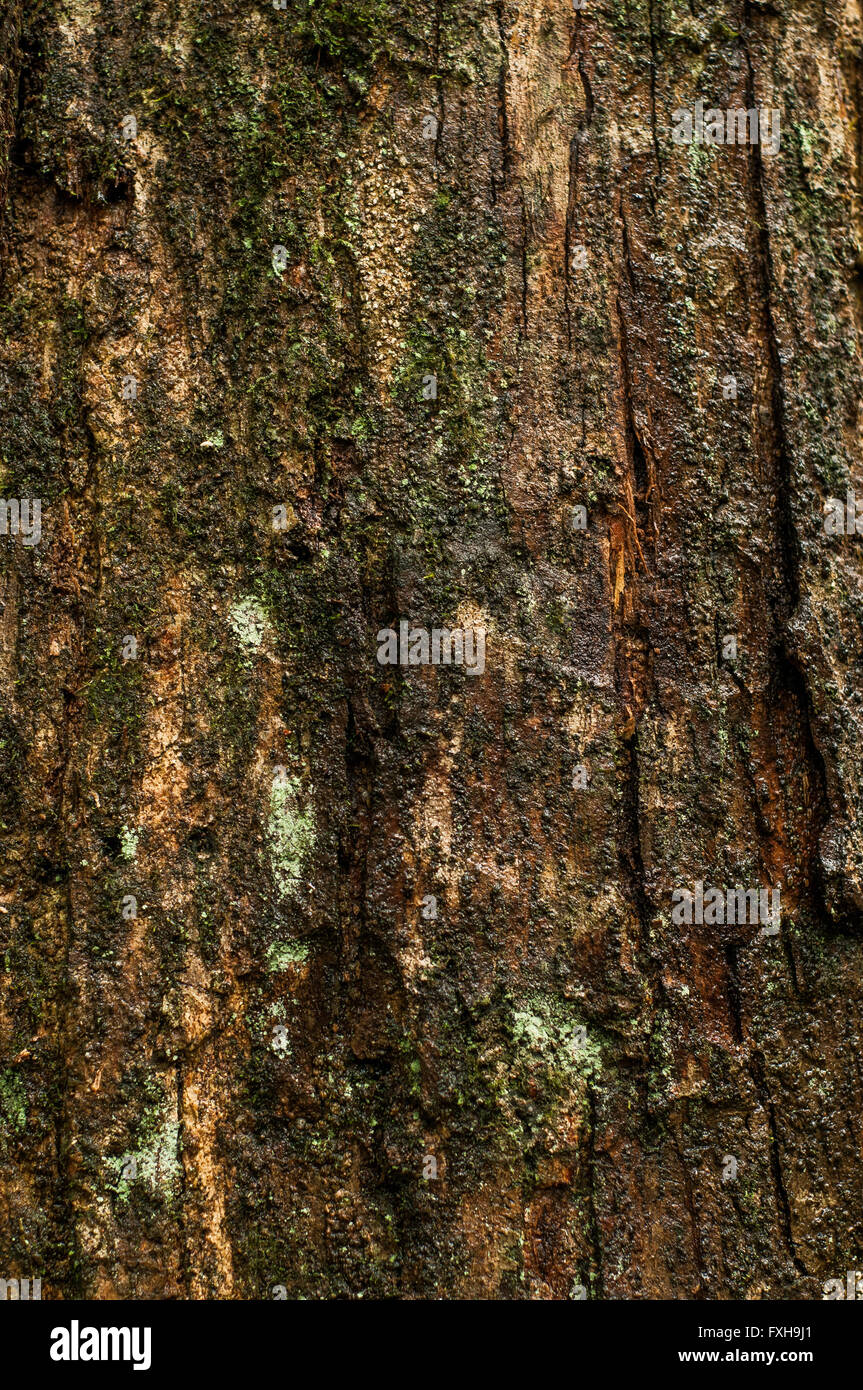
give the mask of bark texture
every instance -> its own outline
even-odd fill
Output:
[[[863,488],[860,393],[863,221],[860,0],[461,0],[61,0],[3,0],[0,51],[0,456],[3,498],[42,499],[41,543],[1,536],[0,1276],[43,1276],[43,1297],[288,1298],[820,1298],[824,1280],[863,1266],[863,875],[860,537],[825,535],[824,500]],[[486,671],[378,664],[376,633],[399,623],[488,629]],[[781,887],[782,930],[672,923],[672,892],[697,883]],[[778,110],[781,147],[674,145],[672,112],[704,106]]]

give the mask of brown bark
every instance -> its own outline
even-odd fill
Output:
[[[2,537],[2,788],[0,811],[0,1276],[43,1276],[46,1297],[222,1298],[362,1296],[472,1298],[812,1298],[863,1260],[860,978],[863,974],[859,536],[826,534],[823,504],[863,485],[860,439],[862,6],[720,0],[498,0],[288,0],[286,10],[248,0],[43,0],[0,17],[2,258],[0,393],[4,499],[42,499],[42,540]],[[377,633],[400,624],[486,630],[485,670],[379,664]],[[697,885],[781,890],[781,928],[673,921],[673,893]],[[675,110],[778,111],[781,144],[674,144]]]

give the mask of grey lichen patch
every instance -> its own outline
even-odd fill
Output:
[[[270,793],[270,810],[267,827],[272,874],[280,897],[288,898],[294,895],[300,883],[302,868],[313,847],[315,840],[315,820],[313,808],[301,804],[300,796],[301,788],[299,778],[286,775],[275,780]]]

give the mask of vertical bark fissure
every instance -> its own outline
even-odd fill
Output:
[[[499,0],[495,8],[499,40],[502,56],[498,71],[497,88],[498,118],[498,132],[501,155],[502,181],[505,188],[509,179],[511,167],[512,155],[510,140],[507,94],[507,85],[509,66],[509,52],[505,24],[505,7],[503,0]]]
[[[776,1208],[787,1250],[798,1272],[805,1275],[808,1271],[797,1253],[793,1233],[790,1205],[781,1167],[780,1149],[775,1110],[766,1081],[766,1070],[763,1054],[756,1048],[750,1052],[750,1070],[760,1102],[768,1120],[769,1134],[769,1159],[775,1195]]]
[[[656,81],[658,62],[658,51],[657,36],[654,23],[654,0],[648,0],[648,17],[651,54],[650,69],[650,107],[652,140],[655,158],[660,177],[663,173],[663,165],[657,133],[656,104]]]
[[[703,1269],[703,1253],[700,1223],[694,1199],[692,1175],[678,1139],[676,1138],[678,1158],[683,1179],[685,1204],[689,1219],[693,1252],[693,1257],[697,1279],[697,1289],[695,1297],[702,1300],[705,1296]]]
[[[593,1086],[588,1086],[588,1119],[589,1135],[587,1160],[588,1164],[588,1192],[593,1265],[594,1269],[597,1295],[602,1298],[604,1290],[603,1259],[597,1204],[598,1161],[596,1148],[597,1114],[596,1094]]]
[[[800,603],[799,554],[792,505],[792,471],[786,430],[783,373],[773,306],[775,280],[761,146],[756,142],[749,146],[751,167],[750,186],[755,234],[755,261],[761,290],[760,299],[763,321],[762,337],[767,350],[769,367],[768,382],[771,429],[769,456],[775,480],[777,529],[782,590],[774,600],[777,619],[786,621]],[[747,67],[746,101],[749,109],[756,109],[755,72],[747,34],[742,41]],[[747,27],[750,20],[747,5]]]
[[[775,512],[778,547],[778,587],[769,586],[767,595],[773,624],[771,661],[774,707],[785,698],[792,703],[801,734],[812,795],[808,815],[805,892],[814,919],[827,911],[820,857],[820,838],[831,816],[825,765],[815,738],[810,690],[793,647],[788,626],[801,604],[800,551],[793,511],[793,473],[787,434],[784,375],[774,308],[777,277],[774,269],[764,165],[759,141],[750,146],[748,188],[755,234],[755,267],[760,289],[761,335],[767,351],[770,424],[766,453],[776,495]],[[757,108],[756,73],[751,44],[754,10],[749,0],[745,0],[741,43],[746,65],[746,100],[749,110]]]
[[[570,141],[569,148],[568,171],[567,206],[564,227],[564,254],[563,277],[564,307],[566,329],[567,351],[572,352],[572,312],[570,286],[574,237],[577,232],[576,214],[580,147],[577,133]]]

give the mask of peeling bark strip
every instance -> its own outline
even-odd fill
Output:
[[[205,6],[170,0],[13,0],[0,15],[0,749],[0,1282],[41,1281],[42,1298],[822,1299],[854,1287],[863,1256],[863,806],[860,541],[863,210],[860,3],[514,0],[225,0]]]

